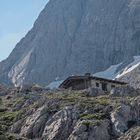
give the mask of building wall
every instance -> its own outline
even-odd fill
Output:
[[[70,82],[68,86],[70,88],[68,89],[77,90],[82,90],[88,88],[88,84],[85,80],[81,79],[77,79],[79,80],[74,80]]]
[[[107,86],[107,91],[111,91],[113,88],[121,86],[120,84],[113,83],[105,81],[105,82],[98,80],[91,80],[91,86],[95,88],[97,88],[103,90],[102,87],[102,83],[106,84]]]
[[[115,83],[113,83],[106,81],[91,79],[73,79],[75,80],[70,80],[66,87],[67,89],[76,90],[80,90],[87,89],[91,87],[100,89],[101,90],[107,91],[110,92],[113,88],[121,86],[123,86],[123,85]],[[104,89],[102,88],[104,87]],[[104,83],[104,86],[103,85]]]

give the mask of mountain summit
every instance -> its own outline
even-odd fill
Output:
[[[94,73],[105,70],[113,65],[121,64],[118,69],[121,69],[133,61],[133,56],[140,55],[140,46],[139,48],[140,40],[140,0],[50,0],[50,1],[43,10],[34,24],[34,26],[21,41],[17,44],[15,48],[10,55],[6,60],[0,63],[0,83],[13,84],[17,86],[27,83],[38,83],[42,85],[45,85],[58,78],[62,79],[69,75],[81,74],[89,72]]]

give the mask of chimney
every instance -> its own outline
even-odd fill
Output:
[[[85,73],[85,76],[91,76],[91,73]]]

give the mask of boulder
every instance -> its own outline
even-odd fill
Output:
[[[140,90],[139,89],[135,89],[132,87],[128,85],[127,86],[123,86],[117,87],[111,90],[110,95],[110,96],[119,97],[135,97],[140,95]]]

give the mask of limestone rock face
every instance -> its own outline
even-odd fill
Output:
[[[93,140],[104,140],[106,137],[106,140],[110,140],[111,136],[110,137],[109,132],[107,128],[109,128],[110,122],[107,120],[105,120],[101,122],[100,121],[101,125],[99,126],[94,125],[94,121],[92,121],[90,122],[89,120],[89,126],[84,125],[85,122],[84,121],[78,122],[76,126],[74,127],[74,131],[72,133],[69,137],[68,140],[86,140],[84,139]]]
[[[138,110],[134,107],[137,106],[137,107],[139,106],[135,104],[135,106],[131,106],[124,104],[122,104],[122,105],[118,107],[118,109],[111,114],[111,118],[114,125],[114,130],[116,134],[117,136],[118,134],[118,136],[122,134],[127,130],[137,123],[139,118],[139,110]]]
[[[135,97],[139,95],[140,95],[140,90],[138,89],[136,89],[132,87],[127,85],[128,86],[117,87],[111,90],[110,95],[110,96],[115,97]]]
[[[140,0],[50,0],[50,1],[41,13],[35,23],[34,26],[22,40],[18,43],[13,51],[8,58],[4,61],[0,63],[0,83],[13,84],[17,86],[29,83],[38,83],[44,85],[48,84],[49,82],[54,81],[56,77],[63,78],[70,75],[88,73],[86,72],[94,73],[105,70],[112,65],[115,64],[123,63],[121,68],[128,64],[132,60],[134,55],[140,55],[140,49],[139,45],[140,41]]]
[[[135,88],[138,89],[136,88],[140,88],[140,65],[136,66],[138,67],[134,67],[136,68],[126,74],[118,78],[118,80],[128,82],[129,84],[130,85]]]

